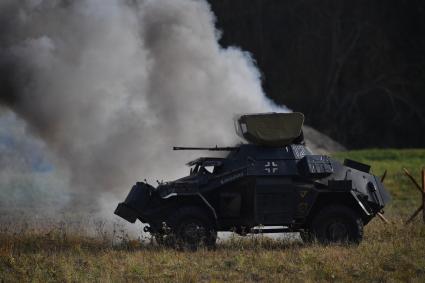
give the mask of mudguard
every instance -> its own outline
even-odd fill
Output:
[[[114,213],[119,216],[132,223],[133,223],[137,220],[138,216],[142,214],[144,208],[145,208],[151,197],[152,191],[155,189],[152,186],[143,182],[138,182],[133,186],[124,202],[119,203]]]

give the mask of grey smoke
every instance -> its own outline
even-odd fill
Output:
[[[251,56],[237,48],[221,48],[218,43],[219,33],[215,27],[215,19],[206,1],[186,0],[156,0],[134,1],[106,0],[29,0],[25,1],[3,0],[0,5],[0,75],[1,103],[13,111],[28,124],[27,136],[44,142],[56,167],[70,174],[71,190],[94,199],[106,198],[110,194],[121,199],[136,180],[172,179],[188,173],[183,164],[200,153],[171,152],[172,145],[210,146],[217,145],[232,145],[238,141],[234,133],[232,119],[235,114],[251,112],[282,111],[266,98],[261,88],[260,75]]]

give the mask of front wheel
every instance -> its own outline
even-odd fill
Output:
[[[362,241],[363,235],[363,221],[357,212],[345,206],[337,205],[332,205],[321,210],[317,216],[312,220],[311,231],[313,236],[321,243],[327,244],[330,243],[351,243],[358,244]]]
[[[215,246],[217,236],[217,232],[212,220],[203,209],[196,207],[183,207],[178,209],[169,220],[169,225],[172,231],[172,233],[175,239],[175,246],[179,248],[195,250],[199,247],[205,246],[203,247],[211,248]]]

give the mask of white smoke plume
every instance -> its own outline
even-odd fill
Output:
[[[215,19],[207,2],[199,0],[153,0],[135,1],[113,0],[80,0],[76,1],[58,0],[3,0],[0,5],[0,102],[21,117],[28,125],[27,135],[41,140],[46,144],[56,168],[66,170],[70,177],[70,190],[85,198],[101,200],[110,194],[119,199],[124,198],[132,184],[145,178],[152,182],[156,179],[170,180],[188,174],[184,163],[201,153],[174,152],[170,149],[175,145],[200,146],[233,146],[237,141],[233,128],[233,115],[240,113],[281,111],[266,98],[261,88],[260,75],[250,55],[237,48],[221,48],[218,43],[220,33],[215,29]]]

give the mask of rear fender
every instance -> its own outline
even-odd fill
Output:
[[[308,224],[321,209],[327,206],[334,204],[345,205],[350,208],[354,209],[359,215],[361,217],[365,224],[369,222],[372,216],[365,207],[362,203],[357,197],[354,192],[350,191],[351,192],[328,192],[320,193],[317,197],[316,201],[309,213],[306,223]]]

